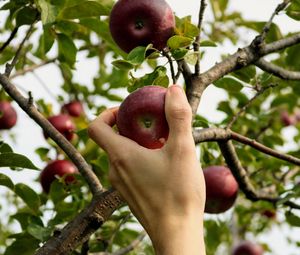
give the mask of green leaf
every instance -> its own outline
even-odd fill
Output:
[[[300,70],[300,60],[298,56],[300,48],[300,45],[297,45],[290,47],[286,50],[287,54],[286,57],[286,64],[292,68],[290,69],[296,70]]]
[[[43,25],[48,25],[46,24],[54,23],[56,19],[58,12],[58,8],[50,3],[49,1],[45,0],[36,0],[37,4],[38,7],[41,13],[41,18]]]
[[[12,148],[7,144],[2,141],[0,141],[0,154],[3,153],[13,152]]]
[[[182,48],[178,48],[180,49],[175,49],[171,50],[171,53],[173,57],[177,60],[183,59],[186,54],[187,54],[188,50],[189,49]]]
[[[238,81],[234,79],[229,77],[226,77],[221,79],[217,81],[216,81],[213,83],[216,87],[225,89],[226,90],[232,92],[236,92],[240,91],[243,87],[243,84]]]
[[[27,228],[27,232],[38,240],[42,241],[43,242],[47,240],[51,236],[52,232],[52,228],[46,228],[43,226],[36,224],[33,223],[29,224]]]
[[[152,46],[143,47],[145,46],[139,46],[130,51],[127,57],[127,61],[128,61],[134,65],[138,65],[142,64],[145,59],[146,53],[146,51]]]
[[[215,17],[217,18],[223,16],[225,13],[225,11],[228,5],[228,0],[210,0],[211,6]]]
[[[37,10],[29,6],[26,6],[18,11],[16,15],[16,24],[18,27],[24,25],[31,25],[36,19],[38,14]]]
[[[175,33],[180,36],[189,37],[193,38],[199,35],[199,28],[193,24],[191,20],[191,16],[187,16],[182,18],[176,17],[176,24]]]
[[[18,238],[8,247],[7,248],[4,254],[5,255],[14,255],[19,254],[26,255],[30,255],[34,254],[36,250],[39,246],[40,241],[31,236],[27,235],[24,235]]]
[[[256,73],[256,69],[254,65],[250,65],[246,67],[238,70],[232,73],[232,75],[245,82],[249,83],[251,80],[251,79],[255,77]]]
[[[116,60],[112,62],[112,65],[121,70],[130,70],[134,68],[134,66],[130,61],[122,60]]]
[[[298,0],[294,0],[289,6],[286,11],[286,14],[293,19],[298,20],[300,20],[300,1]]]
[[[34,170],[38,170],[39,168],[34,165],[28,158],[20,154],[9,152],[5,153],[0,154],[0,167],[22,168],[32,169]]]
[[[52,28],[51,26],[47,25],[46,24],[43,28],[43,32],[44,32],[42,36],[43,49],[43,53],[46,54],[52,47],[54,43],[55,39],[55,33]]]
[[[39,209],[40,205],[40,199],[37,193],[32,189],[28,186],[22,183],[19,183],[15,185],[15,192],[33,212],[37,213]]]
[[[217,44],[215,42],[208,40],[204,40],[200,42],[200,46],[203,47],[217,47]]]
[[[57,34],[58,44],[59,53],[59,57],[58,57],[61,62],[66,62],[72,68],[76,60],[77,49],[72,39],[66,35],[64,34]]]
[[[170,37],[167,43],[170,48],[172,49],[176,49],[184,47],[188,47],[193,41],[193,39],[191,38],[177,35]]]
[[[4,186],[12,190],[14,190],[14,185],[10,178],[4,174],[0,173],[0,186]]]
[[[199,53],[197,52],[191,52],[187,54],[186,54],[184,58],[187,63],[191,65],[195,65],[197,62]]]
[[[288,212],[285,214],[287,222],[292,226],[296,227],[300,227],[300,217],[290,212]]]
[[[65,19],[76,19],[94,17],[105,16],[109,15],[109,10],[106,6],[94,1],[81,1],[81,2],[73,6],[63,9],[61,13],[59,15],[60,18]]]

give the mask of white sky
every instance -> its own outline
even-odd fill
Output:
[[[38,166],[42,168],[45,166],[34,153],[35,149],[40,146],[47,146],[40,128],[16,106],[19,118],[18,124],[14,129],[16,136],[17,143],[10,142],[16,152],[23,154],[30,158]],[[274,9],[282,1],[276,0],[231,0],[229,8],[232,10],[241,11],[246,19],[264,21],[268,20]],[[274,227],[272,232],[259,237],[259,240],[266,242],[274,249],[273,255],[296,255],[300,253],[288,245],[285,240],[286,235],[300,237],[300,231],[295,229],[291,230],[285,227],[283,228]],[[226,97],[220,89],[210,86],[205,92],[198,112],[211,120],[218,119],[223,116],[215,110],[218,102]],[[59,107],[35,78],[30,73],[25,76],[14,80],[16,84],[33,92],[34,99],[44,98],[53,103],[56,110],[59,111]],[[79,54],[78,61],[76,66],[77,70],[75,77],[78,81],[86,84],[91,83],[97,71],[97,63],[93,60],[86,60],[84,54]],[[197,19],[200,0],[187,0],[183,1],[177,0],[166,0],[172,7],[177,16],[192,15],[194,21],[198,20]],[[48,66],[39,69],[36,73],[54,93],[60,92],[59,85],[61,84],[59,74],[54,66]],[[0,172],[10,175],[14,183],[25,182],[39,192],[41,189],[37,183],[31,181],[39,176],[36,171],[25,170],[21,172],[15,172],[1,168]],[[202,69],[207,69],[219,60],[219,53],[232,53],[236,51],[236,48],[227,48],[211,48],[209,56],[202,64]],[[274,19],[275,23],[279,25],[284,33],[299,30],[299,22],[294,21],[281,14]],[[205,14],[205,19],[211,19],[211,11],[208,9]],[[7,132],[3,132],[3,137],[5,141],[10,140]],[[245,40],[250,42],[254,35],[245,35]],[[0,25],[4,21],[0,14]],[[4,192],[4,188],[0,187],[0,194]],[[6,40],[0,34],[0,41]],[[2,66],[0,70],[2,73],[4,67]]]

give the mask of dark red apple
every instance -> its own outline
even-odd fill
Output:
[[[249,241],[243,241],[237,245],[234,249],[232,255],[262,255],[264,251],[263,250],[262,246],[258,244],[253,243]]]
[[[67,160],[55,160],[51,162],[43,169],[43,170],[40,175],[40,182],[44,192],[49,193],[52,182],[57,178],[55,177],[63,177],[67,175],[64,180],[66,184],[69,184],[75,181],[75,177],[74,174],[78,174],[78,170],[75,165],[71,162]]]
[[[159,86],[145,86],[131,93],[123,102],[120,106],[117,117],[117,126],[120,134],[135,141],[146,148],[153,149],[161,148],[164,144],[168,137],[169,131],[168,124],[166,120],[164,107],[165,103],[165,97],[167,89]]]
[[[17,114],[15,110],[9,101],[1,101],[0,104],[0,130],[13,128],[12,127],[16,124],[17,118]]]
[[[211,166],[207,167],[203,170],[206,184],[206,196],[205,213],[222,213],[226,211],[232,207],[236,199],[238,192],[238,184],[235,179],[230,170],[230,169],[224,166],[218,166],[214,165],[216,166]]]
[[[290,115],[287,111],[282,111],[280,115],[281,121],[285,127],[286,126],[295,125],[297,121],[296,120],[296,119],[294,115]]]
[[[61,134],[65,136],[67,140],[71,141],[74,136],[75,126],[69,115],[65,114],[61,114],[53,116],[52,116],[48,118],[48,120]],[[45,138],[48,138],[47,134],[44,133]]]
[[[68,114],[73,117],[79,117],[84,114],[84,110],[81,102],[76,100],[63,105],[61,112],[64,113]]]
[[[165,0],[145,0],[141,1],[135,0],[119,0],[114,6],[110,15],[110,30],[113,38],[119,47],[127,53],[137,46],[146,46],[152,43],[154,48],[161,50],[166,47],[168,39],[174,34],[175,22],[174,14],[172,10]]]
[[[264,209],[261,213],[264,217],[275,220],[276,218],[276,212],[275,210],[267,209],[265,211]]]

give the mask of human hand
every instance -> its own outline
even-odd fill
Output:
[[[183,90],[176,84],[167,89],[165,104],[165,112],[170,131],[166,144],[160,149],[151,150],[143,147],[131,140],[116,133],[112,128],[116,121],[118,108],[109,109],[100,114],[98,118],[91,123],[88,130],[91,138],[108,153],[110,164],[109,178],[113,187],[117,189],[126,201],[134,214],[148,233],[152,241],[157,254],[198,254],[205,254],[203,238],[203,217],[205,201],[205,183],[201,167],[196,155],[195,147],[191,127],[192,113]]]

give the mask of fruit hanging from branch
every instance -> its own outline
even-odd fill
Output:
[[[205,179],[206,187],[206,196],[205,213],[211,213],[215,214],[222,213],[226,211],[232,207],[237,197],[238,191],[238,184],[235,179],[230,170],[230,169],[224,166],[210,166],[203,169]]]
[[[76,100],[75,100],[68,103],[64,104],[61,110],[62,113],[68,114],[73,117],[79,117],[83,115],[84,114],[84,110],[81,102]]]
[[[71,141],[73,138],[74,137],[75,125],[69,115],[65,114],[58,114],[60,115],[55,115],[48,118],[48,120],[61,134],[65,136],[67,140]],[[47,140],[48,136],[44,131],[44,135]]]
[[[162,0],[145,0],[141,1],[133,0],[119,0],[114,6],[110,15],[110,28],[111,34],[117,45],[123,50],[128,53],[137,46],[145,46],[152,44],[154,48],[161,50],[166,47],[168,39],[174,34],[175,22],[173,11],[166,1]]]
[[[146,148],[153,149],[161,148],[164,144],[168,137],[169,131],[168,124],[166,120],[164,107],[165,105],[165,97],[167,89],[160,86],[145,86],[135,91],[128,96],[127,97],[120,106],[117,117],[117,126],[120,134],[129,138],[135,141]]]
[[[0,101],[0,130],[9,129],[11,129],[16,124],[17,120],[17,114],[15,110],[9,101]]]
[[[67,184],[73,183],[75,180],[74,174],[75,174],[79,173],[75,165],[71,162],[67,160],[54,160],[47,165],[41,173],[40,178],[40,182],[44,192],[49,193],[52,182],[56,179],[56,177],[65,177],[64,181]]]
[[[263,248],[258,244],[253,243],[249,241],[243,241],[237,245],[234,249],[232,255],[263,255]]]

